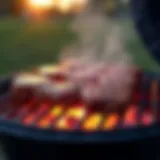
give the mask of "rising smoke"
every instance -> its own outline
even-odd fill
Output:
[[[77,41],[63,50],[60,59],[65,62],[70,60],[72,68],[75,68],[75,70],[70,71],[70,78],[81,86],[81,93],[83,98],[88,101],[93,100],[102,100],[113,101],[118,103],[122,103],[128,99],[132,89],[132,85],[134,81],[134,76],[132,66],[132,59],[126,52],[123,38],[121,34],[122,33],[121,26],[117,24],[115,20],[108,18],[102,8],[89,5],[81,14],[77,15],[72,25],[72,30],[77,33],[78,37]]]

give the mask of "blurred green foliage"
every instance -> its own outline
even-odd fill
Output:
[[[0,72],[1,74],[19,70],[20,68],[23,69],[32,66],[38,65],[43,63],[52,62],[56,60],[58,55],[57,53],[59,53],[61,49],[62,48],[73,40],[75,36],[70,30],[68,21],[62,21],[57,23],[52,22],[38,23],[29,23],[23,22],[17,19],[9,19],[7,18],[0,21]]]
[[[55,61],[64,46],[69,44],[77,37],[72,33],[70,29],[70,20],[57,21],[53,21],[42,23],[31,23],[23,21],[18,19],[8,18],[4,18],[0,20],[0,74],[6,74],[14,71],[18,71],[20,69],[25,69],[34,66],[47,63],[51,63]],[[142,44],[134,29],[133,28],[133,24],[128,21],[121,21],[122,25],[124,26],[125,34],[129,35],[127,42],[127,48],[129,53],[131,53],[136,63],[142,67],[148,70],[159,70],[159,66],[154,62],[147,52],[145,48]]]

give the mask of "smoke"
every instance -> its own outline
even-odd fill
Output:
[[[81,94],[84,99],[88,101],[93,100],[101,100],[114,101],[118,103],[124,102],[128,99],[131,92],[134,79],[132,59],[126,51],[125,48],[125,44],[122,35],[123,32],[121,26],[115,21],[107,17],[103,11],[94,7],[91,4],[84,12],[78,15],[73,22],[72,26],[72,30],[77,33],[78,39],[75,43],[69,46],[62,51],[60,59],[63,62],[69,62],[72,69],[69,71],[71,80],[78,84],[81,88]]]

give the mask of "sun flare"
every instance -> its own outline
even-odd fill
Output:
[[[30,6],[34,7],[38,7],[47,8],[53,7],[54,3],[54,0],[29,0],[29,2]]]
[[[79,10],[83,9],[88,2],[88,0],[27,0],[28,6],[29,8],[33,10],[40,9],[49,9],[54,8],[52,9],[57,9],[62,12],[66,13],[71,12],[75,10]]]

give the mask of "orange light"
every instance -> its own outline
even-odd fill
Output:
[[[61,129],[68,129],[66,130],[70,129],[74,129],[79,122],[84,118],[87,112],[86,112],[85,108],[81,107],[74,107],[76,108],[72,107],[74,108],[70,108],[62,118],[60,118],[56,125],[56,128]]]
[[[75,108],[68,110],[67,115],[68,117],[72,117],[77,119],[81,119],[86,115],[86,111],[85,108]]]
[[[51,9],[49,8],[57,9],[62,12],[64,13],[68,13],[73,11],[77,12],[75,11],[80,11],[87,5],[88,1],[89,0],[26,0],[27,2],[27,6],[28,4],[29,9],[33,9],[35,12],[35,10],[38,11],[45,9]]]
[[[61,115],[63,111],[63,107],[61,106],[56,106],[52,108],[49,114],[48,114],[39,121],[38,124],[39,127],[45,128],[49,127],[50,124],[54,122],[53,121]]]
[[[38,125],[40,127],[45,128],[49,127],[50,123],[50,119],[52,119],[48,116],[47,116],[41,120]]]
[[[56,106],[51,110],[50,114],[54,116],[59,116],[63,111],[63,107],[61,106]]]
[[[38,108],[33,112],[28,115],[24,118],[24,123],[27,125],[31,125],[29,124],[35,123],[35,120],[45,113],[48,109],[48,105],[46,104],[41,104],[43,105],[39,106],[39,108]]]
[[[100,125],[103,119],[103,118],[102,114],[98,113],[96,113],[94,114],[89,116],[85,122],[84,121],[83,129],[90,131],[98,129],[98,128]]]
[[[136,106],[132,105],[130,106],[129,107],[129,108],[126,112],[124,119],[124,124],[125,126],[129,126],[136,125],[137,121],[137,111],[138,111]]]
[[[50,8],[54,6],[54,1],[56,0],[28,0],[28,4],[33,7],[38,8],[36,7],[41,8]]]
[[[68,123],[67,124],[67,119],[68,118],[65,117],[61,118],[58,122],[56,126],[56,128],[61,129],[70,129],[70,127]]]
[[[107,117],[107,118],[105,122],[104,123],[104,129],[106,129],[110,130],[115,128],[119,121],[119,116],[116,114],[112,114],[108,116]]]
[[[78,9],[78,11],[81,11],[87,4],[89,0],[73,0],[72,5],[74,10],[75,8],[75,10]]]
[[[58,6],[58,7],[62,12],[67,13],[69,11],[70,11],[72,4],[72,0],[60,0]]]

